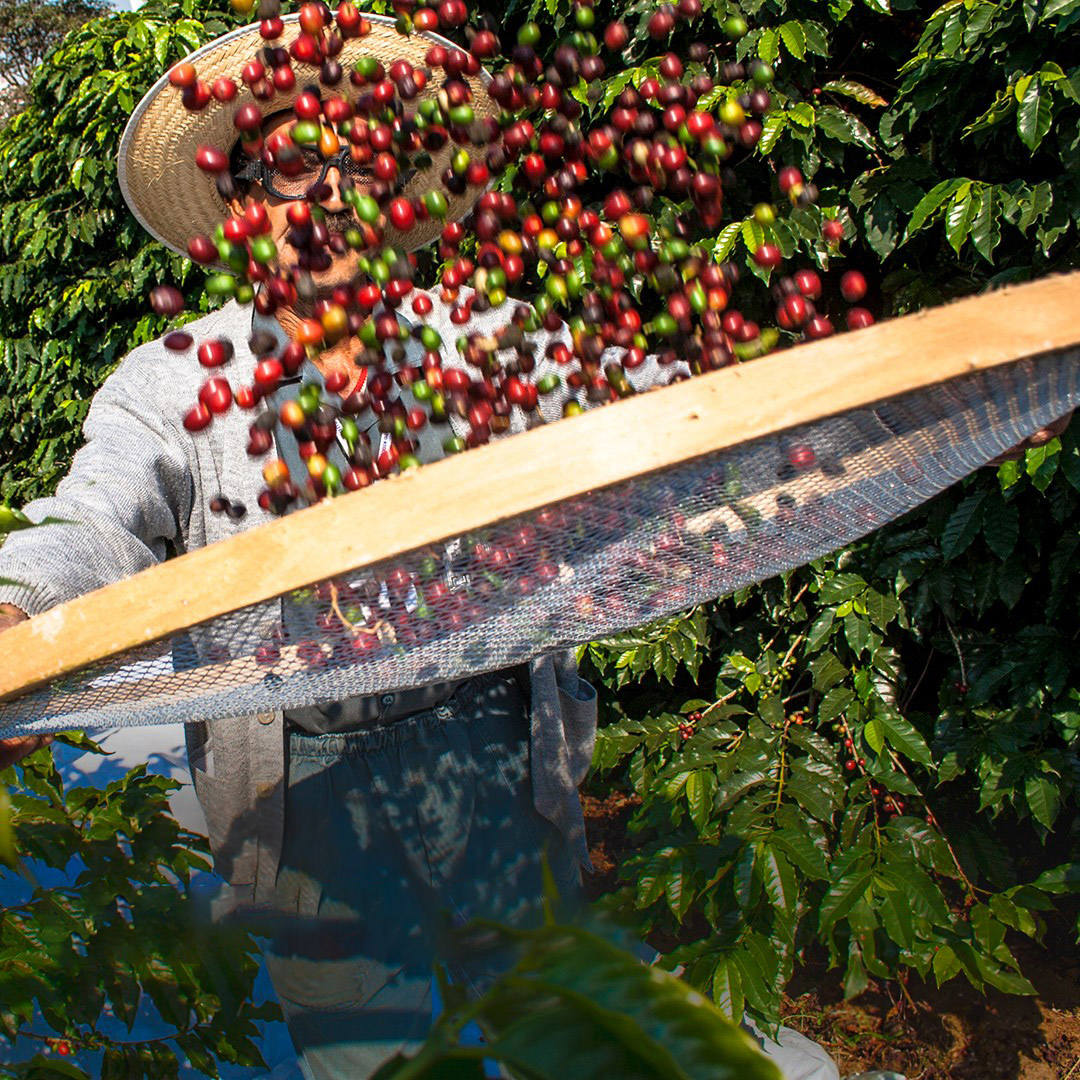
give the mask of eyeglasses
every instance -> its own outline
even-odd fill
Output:
[[[261,157],[247,158],[234,172],[234,178],[259,182],[268,193],[282,200],[295,201],[304,199],[312,187],[323,183],[330,170],[334,168],[355,183],[372,175],[370,168],[355,161],[351,156],[349,147],[345,146],[332,156],[324,158],[314,149],[303,147],[299,149],[299,168],[294,168],[287,173],[278,167],[267,165]],[[403,176],[399,183],[411,177],[411,172],[408,177]]]

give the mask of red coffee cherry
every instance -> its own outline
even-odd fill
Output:
[[[155,313],[172,317],[184,310],[184,299],[180,290],[173,286],[165,285],[159,285],[152,289],[149,296],[150,303]]]
[[[859,301],[867,294],[867,284],[865,278],[859,271],[853,270],[845,273],[842,277],[840,283],[841,293],[845,300],[852,303]]]
[[[824,222],[822,228],[822,234],[827,243],[832,244],[837,244],[844,238],[844,227],[842,222],[837,219],[829,219]]]
[[[186,89],[195,86],[197,79],[197,72],[194,64],[187,62],[181,62],[174,66],[169,72],[169,81],[172,86],[182,89]]]

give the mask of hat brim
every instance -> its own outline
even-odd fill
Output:
[[[151,235],[179,254],[186,254],[188,241],[195,235],[209,235],[231,212],[218,193],[214,177],[195,164],[195,148],[205,144],[229,152],[239,137],[232,120],[238,107],[253,102],[267,115],[289,109],[306,86],[318,82],[318,69],[292,61],[297,77],[294,87],[260,103],[239,79],[240,70],[265,45],[288,47],[300,34],[299,15],[284,16],[285,30],[280,38],[268,43],[260,35],[258,21],[211,41],[185,58],[197,67],[199,78],[208,85],[221,75],[232,79],[240,86],[234,99],[226,104],[213,99],[200,111],[190,111],[182,105],[181,92],[170,84],[167,72],[147,92],[133,112],[121,139],[118,157],[118,180],[123,196],[136,218]],[[430,46],[461,47],[437,34],[417,31],[406,37],[398,33],[391,17],[366,15],[372,31],[362,37],[346,39],[337,58],[346,72],[340,85],[325,92],[350,96],[349,71],[360,56],[375,56],[386,68],[401,58],[421,68]],[[455,148],[451,141],[433,156],[433,164],[410,179],[402,194],[412,199],[440,185],[438,178],[445,169]],[[443,222],[434,218],[419,222],[406,235],[387,227],[386,243],[414,250],[439,237]],[[473,89],[473,105],[477,118],[497,115],[497,107],[484,90],[491,77],[483,70],[475,77],[464,76]],[[471,210],[478,193],[470,189],[458,196],[447,194],[449,220],[458,220]],[[434,93],[438,86],[434,78],[424,93]]]

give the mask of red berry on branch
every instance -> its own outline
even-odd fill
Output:
[[[781,169],[778,175],[778,184],[781,192],[786,194],[797,184],[803,184],[803,177],[801,173],[797,168],[789,166]]]
[[[782,260],[782,254],[780,250],[776,245],[768,244],[761,244],[753,254],[753,258],[756,264],[764,268],[773,269],[779,265]]]
[[[842,222],[837,219],[829,219],[824,222],[822,228],[822,234],[827,243],[832,244],[837,244],[844,238],[844,227]]]

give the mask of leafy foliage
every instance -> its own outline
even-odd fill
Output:
[[[0,872],[8,901],[0,927],[0,1040],[21,1038],[39,1041],[43,1052],[27,1062],[0,1065],[2,1076],[57,1075],[90,1078],[79,1066],[46,1058],[43,1051],[64,1040],[81,1061],[99,1054],[98,1078],[175,1078],[184,1059],[206,1076],[218,1076],[218,1063],[263,1064],[253,1040],[257,1035],[256,1020],[276,1017],[277,1006],[253,1007],[250,996],[259,964],[256,942],[243,930],[206,926],[193,915],[187,892],[192,872],[209,869],[207,840],[180,827],[169,812],[168,797],[180,785],[138,767],[102,789],[86,786],[66,789],[49,753],[36,753],[0,776],[10,803],[11,847],[19,852],[14,867]],[[129,1036],[138,1018],[150,1009],[163,1033],[152,1038]],[[92,752],[101,752],[91,740],[73,735],[66,740]]]
[[[50,50],[54,47],[74,28],[108,10],[104,0],[0,0],[0,60],[4,73],[3,85],[0,89],[0,124],[26,104],[25,90],[35,70]]]
[[[133,347],[160,335],[166,323],[149,312],[145,294],[158,280],[185,284],[190,267],[148,237],[125,207],[116,182],[116,155],[121,134],[132,106],[169,65],[230,26],[191,0],[175,3],[153,0],[134,13],[116,13],[88,23],[69,35],[38,70],[30,86],[28,107],[0,131],[0,185],[6,196],[0,215],[0,367],[5,375],[0,397],[0,498],[21,502],[50,490],[67,469],[91,395],[118,360]]]
[[[1080,448],[1072,431],[1064,439],[968,482],[853,549],[684,616],[682,633],[696,642],[692,653],[679,644],[679,620],[589,646],[586,656],[606,690],[593,784],[627,786],[642,800],[631,826],[631,852],[620,869],[623,883],[607,902],[633,915],[668,948],[667,963],[686,965],[688,980],[738,1016],[745,1007],[767,1021],[777,1019],[780,993],[803,949],[816,940],[843,971],[847,993],[857,995],[872,978],[898,977],[906,967],[942,982],[962,973],[975,986],[1032,994],[1005,939],[1011,930],[1039,939],[1055,896],[1076,888],[1077,864],[1054,865],[1053,829],[1076,824],[1079,674],[1069,642],[1080,629],[1067,598],[1075,587],[1077,540],[1067,525],[1080,510]],[[631,687],[622,677],[628,669],[643,672]]]
[[[605,1075],[639,1079],[679,1076],[716,1080],[779,1080],[779,1072],[753,1045],[749,1038],[702,996],[671,976],[642,965],[638,959],[584,928],[552,925],[521,932],[482,924],[468,930],[457,944],[473,957],[515,950],[517,962],[477,1000],[470,1001],[457,986],[442,984],[447,1006],[420,1051],[411,1058],[398,1058],[376,1073],[377,1080],[454,1076],[482,1078],[484,1058],[501,1063],[517,1075],[543,1080],[584,1080]],[[461,1031],[470,1020],[478,1023],[486,1039],[483,1048],[461,1046]]]

